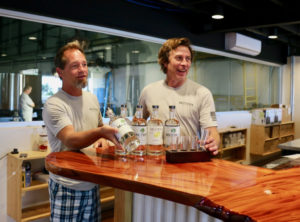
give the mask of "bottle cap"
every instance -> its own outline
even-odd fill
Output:
[[[175,105],[171,105],[170,104],[169,109],[175,109]]]
[[[159,108],[159,106],[157,105],[152,105],[152,108]]]
[[[136,107],[137,108],[143,108],[143,106],[138,104]]]

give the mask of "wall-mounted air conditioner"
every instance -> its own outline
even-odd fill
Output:
[[[232,32],[230,33],[226,33],[225,36],[225,48],[228,50],[234,51],[250,55],[255,56],[261,53],[261,41],[244,35],[237,33]]]

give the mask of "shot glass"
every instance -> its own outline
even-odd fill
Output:
[[[177,151],[181,151],[183,149],[182,136],[178,136],[177,138],[176,136],[176,149]]]
[[[191,151],[195,151],[198,150],[198,137],[196,136],[190,136],[190,149]]]
[[[178,136],[176,136],[172,135],[170,139],[170,144],[168,148],[168,150],[175,151],[177,151],[177,144]]]
[[[205,144],[206,144],[206,140],[208,139],[209,134],[209,130],[204,128],[201,128],[200,131],[200,138],[199,145],[200,151],[206,151]]]

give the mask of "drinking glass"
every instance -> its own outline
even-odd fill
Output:
[[[209,130],[204,128],[201,128],[200,131],[200,140],[199,147],[201,151],[206,151],[205,144],[206,144],[206,140],[208,139],[209,134]]]
[[[198,137],[196,136],[190,136],[190,149],[191,151],[195,151],[198,150]]]

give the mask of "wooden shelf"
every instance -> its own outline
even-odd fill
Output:
[[[275,137],[273,138],[266,138],[265,141],[267,141],[278,140],[279,138],[280,137]]]
[[[45,203],[43,204],[34,206],[22,209],[22,218],[21,220],[22,222],[34,220],[50,216],[50,205],[49,203]]]
[[[294,133],[288,133],[290,134],[281,135],[280,138],[292,136],[294,136]]]
[[[282,142],[283,141],[288,141],[294,138],[294,122],[289,122],[281,123],[269,125],[251,125],[250,140],[251,145],[250,146],[250,153],[254,155],[260,156],[262,157],[277,153],[281,151],[282,150],[278,149],[278,144]]]
[[[241,147],[245,147],[246,145],[247,144],[242,144],[240,145],[232,146],[224,148],[222,148],[222,151],[231,150],[232,149],[236,149]]]
[[[114,193],[114,189],[111,187],[102,187],[100,188],[101,204],[109,202],[114,201],[115,198]]]
[[[266,152],[261,154],[259,153],[260,154],[250,153],[253,155],[262,156],[266,156],[280,152],[282,151],[279,149],[275,149],[277,150]]]
[[[23,188],[22,187],[22,192],[24,192],[36,190],[47,188],[48,188],[48,183],[43,182],[36,180],[32,180],[31,185],[31,186]]]
[[[44,167],[44,160],[48,153],[39,151],[22,151],[21,154],[27,154],[27,157],[20,157],[20,153],[18,154],[9,154],[7,161],[7,177],[8,175],[7,184],[7,215],[13,218],[16,222],[23,221],[28,221],[35,220],[41,218],[47,217],[50,215],[49,198],[45,196],[45,199],[41,198],[41,204],[35,204],[35,206],[27,207],[26,208],[22,206],[24,194],[27,192],[32,191],[30,192],[37,191],[43,189],[47,189],[48,185],[47,183],[36,180],[32,180],[31,186],[22,188],[22,166],[25,161],[31,162],[31,173],[41,171]],[[29,194],[32,195],[32,193]]]
[[[220,135],[220,139],[221,143],[220,144],[219,153],[218,157],[227,160],[235,162],[242,162],[246,160],[246,154],[247,134],[247,129],[245,128],[226,128],[218,130],[218,131]],[[229,144],[233,144],[241,142],[244,144],[227,146]],[[244,142],[239,139],[243,139],[239,137],[243,137]],[[227,147],[224,146],[226,145]]]
[[[22,207],[23,198],[29,197],[24,193],[30,192],[29,195],[38,194],[39,190],[48,189],[48,183],[40,180],[31,180],[31,186],[22,188],[22,166],[24,161],[29,161],[31,164],[31,173],[37,172],[41,172],[44,166],[44,159],[49,154],[45,152],[35,151],[23,151],[20,153],[26,153],[28,157],[20,157],[20,154],[9,154],[7,162],[7,215],[14,219],[16,222],[22,221],[22,222],[35,220],[38,219],[48,217],[50,216],[50,212],[49,197],[45,197],[45,201],[42,197],[41,203],[33,206],[27,207]],[[114,188],[106,186],[100,186],[101,204],[101,210],[108,210],[113,209],[115,197]],[[30,193],[32,192],[38,192],[36,193]]]

